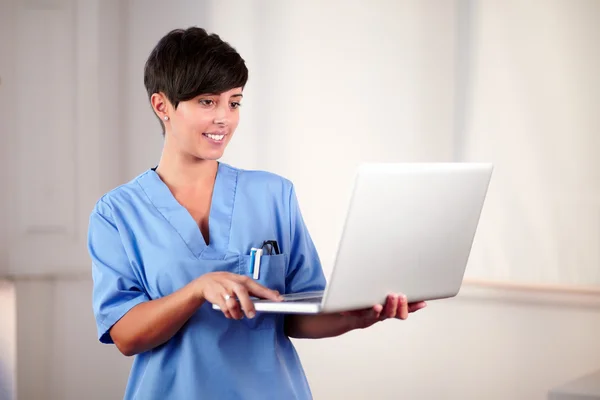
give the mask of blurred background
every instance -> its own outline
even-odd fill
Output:
[[[454,299],[437,302],[403,322],[383,324],[334,339],[296,342],[316,399],[544,399],[559,386],[600,369],[600,74],[600,0],[362,0],[147,1],[135,0],[0,0],[0,399],[122,399],[131,361],[112,346],[98,344],[92,311],[90,263],[86,248],[87,219],[100,195],[157,164],[162,146],[161,129],[149,106],[143,84],[143,65],[152,47],[168,30],[196,25],[218,34],[240,51],[250,70],[240,126],[223,160],[241,168],[270,170],[294,181],[305,218],[326,269],[330,270],[355,168],[360,161],[493,161],[495,170],[461,293]]]

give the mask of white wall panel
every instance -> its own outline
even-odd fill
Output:
[[[357,1],[312,1],[266,2],[258,10],[261,23],[258,35],[262,56],[258,67],[266,78],[261,89],[262,115],[262,157],[258,166],[281,174],[293,180],[296,185],[303,213],[327,269],[331,264],[344,218],[356,165],[361,162],[451,161],[454,156],[455,38],[456,2],[436,2],[380,1],[376,3]]]
[[[132,360],[120,354],[114,345],[102,345],[97,339],[95,322],[91,310],[90,295],[92,281],[85,279],[45,279],[19,281],[14,284],[17,305],[16,332],[17,337],[16,358],[17,371],[16,382],[18,399],[71,400],[87,399],[94,400],[122,398]]]
[[[29,238],[36,239],[42,237],[73,237],[75,230],[75,206],[77,201],[76,170],[77,117],[75,105],[77,96],[75,53],[75,22],[74,9],[70,1],[56,2],[51,6],[47,4],[38,5],[34,2],[23,3],[17,13],[17,28],[15,35],[17,41],[15,62],[17,67],[16,118],[16,133],[13,137],[12,155],[17,174],[13,174],[17,208],[16,221],[19,237],[24,238],[24,246]]]
[[[15,43],[13,39],[15,27],[15,20],[14,15],[16,7],[15,0],[1,0],[0,5],[1,9],[0,16],[0,277],[8,272],[9,258],[9,238],[12,234],[9,219],[11,213],[10,206],[13,189],[10,184],[10,178],[16,168],[10,163],[11,144],[11,138],[14,134],[15,96],[16,89],[15,68],[12,55],[14,54]]]
[[[471,35],[473,51],[469,67],[472,73],[467,112],[467,126],[464,155],[466,160],[495,162],[496,167],[467,274],[474,277],[539,284],[600,285],[600,157],[600,73],[600,26],[597,21],[600,10],[600,3],[594,0],[521,2],[515,1],[477,1],[474,12],[476,16]]]
[[[88,218],[93,205],[104,192],[120,182],[122,159],[118,137],[121,126],[120,65],[120,3],[115,1],[81,0],[55,0],[51,1],[31,1],[14,3],[14,44],[12,57],[14,73],[8,95],[14,99],[13,111],[9,116],[12,128],[6,149],[10,171],[8,182],[10,196],[4,196],[10,207],[8,222],[8,261],[4,273],[13,276],[44,274],[70,274],[90,271],[86,245]]]

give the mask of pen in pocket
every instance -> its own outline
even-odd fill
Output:
[[[260,269],[261,258],[263,251],[262,249],[256,248],[252,248],[250,254],[250,273],[253,277],[253,279],[259,279]]]

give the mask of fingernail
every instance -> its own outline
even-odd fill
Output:
[[[248,314],[248,316],[251,320],[252,319],[255,317],[255,313],[254,311],[250,311]]]

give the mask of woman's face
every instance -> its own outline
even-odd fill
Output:
[[[193,99],[179,103],[175,110],[170,103],[166,106],[168,119],[164,120],[166,140],[177,147],[179,151],[196,158],[208,160],[216,160],[222,157],[224,151],[238,125],[239,119],[239,108],[242,97],[242,88],[236,88],[223,93],[200,95]]]

